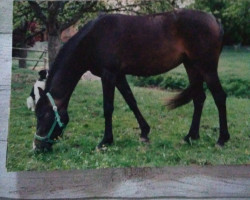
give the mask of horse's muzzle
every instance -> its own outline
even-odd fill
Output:
[[[52,144],[50,143],[45,141],[41,141],[34,139],[33,144],[33,150],[37,152],[44,152],[51,151],[52,149]]]

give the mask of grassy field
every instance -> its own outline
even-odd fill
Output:
[[[238,98],[231,96],[227,100],[228,112],[228,122],[231,139],[223,148],[215,147],[219,134],[217,109],[208,91],[202,117],[200,134],[201,138],[197,141],[193,141],[191,145],[185,143],[181,140],[187,133],[190,127],[193,109],[192,103],[172,111],[168,111],[163,104],[165,98],[175,94],[162,90],[136,87],[132,87],[140,109],[151,127],[150,139],[151,143],[147,145],[139,142],[140,131],[133,115],[117,90],[115,97],[115,109],[113,117],[114,144],[102,152],[96,152],[95,147],[103,137],[104,123],[102,104],[102,93],[100,81],[80,81],[71,99],[69,109],[70,122],[66,130],[64,139],[59,143],[54,145],[53,152],[37,154],[32,151],[32,145],[36,124],[34,113],[26,109],[26,99],[38,74],[28,69],[18,69],[16,64],[13,64],[10,127],[8,142],[8,150],[7,167],[9,171],[36,170],[34,171],[51,170],[80,169],[135,166],[140,167],[157,167],[169,165],[192,165],[244,164],[250,162],[250,123],[249,119],[250,109],[250,102],[248,98]],[[239,79],[249,80],[250,69],[249,64],[249,55],[246,59],[246,52],[235,52],[231,50],[223,51],[220,67],[221,74],[225,77],[231,73]]]

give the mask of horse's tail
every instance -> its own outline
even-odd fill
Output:
[[[192,99],[194,90],[194,86],[193,85],[189,85],[188,87],[174,97],[170,99],[167,99],[166,106],[171,110],[186,104],[190,102]]]

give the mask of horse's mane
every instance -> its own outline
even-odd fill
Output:
[[[54,62],[49,70],[48,75],[49,73],[46,83],[45,92],[48,92],[52,80],[56,72],[63,67],[65,62],[74,54],[74,51],[77,47],[80,42],[92,29],[98,18],[97,19],[89,21],[88,23],[84,25],[84,27],[79,30],[75,35],[66,42],[60,50],[57,56],[56,57]]]

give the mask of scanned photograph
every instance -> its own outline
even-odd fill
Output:
[[[13,1],[12,77],[7,160],[7,170],[12,172],[21,171],[41,171],[138,167],[144,167],[226,165],[249,164],[250,151],[249,147],[250,129],[249,115],[250,111],[250,56],[249,1],[233,0],[224,1],[182,0],[135,0],[71,1],[21,1]]]

